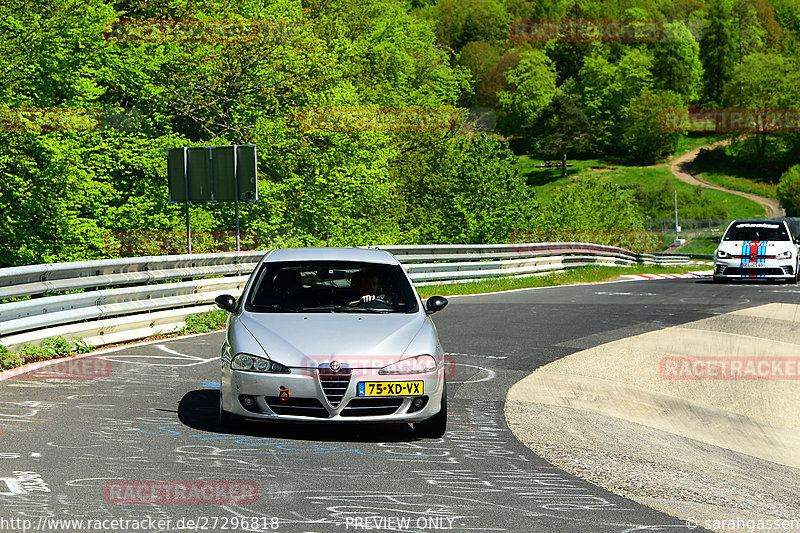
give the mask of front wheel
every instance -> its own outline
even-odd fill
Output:
[[[413,424],[415,434],[424,438],[440,438],[446,433],[447,417],[447,398],[446,381],[443,387],[440,412],[428,419],[418,423]]]

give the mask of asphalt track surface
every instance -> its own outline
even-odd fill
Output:
[[[672,279],[571,286],[452,298],[449,307],[434,317],[442,341],[453,365],[448,384],[449,405],[448,432],[443,439],[417,439],[407,425],[353,425],[341,426],[253,424],[234,434],[218,424],[219,333],[128,347],[103,356],[107,372],[93,379],[22,375],[0,383],[0,530],[5,531],[337,531],[510,531],[563,532],[700,531],[675,518],[613,494],[551,466],[517,441],[506,426],[503,407],[508,387],[538,367],[582,349],[629,336],[768,302],[798,302],[800,287],[771,284],[716,285],[705,279]],[[111,490],[120,483],[145,480],[236,481],[259,490],[254,503],[118,503]],[[52,521],[84,519],[83,525]]]

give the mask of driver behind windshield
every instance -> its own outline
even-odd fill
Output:
[[[373,301],[377,298],[379,279],[377,272],[371,269],[364,269],[354,273],[351,279],[351,286],[353,290],[353,294],[356,300],[350,302],[347,306],[353,306],[368,302]]]

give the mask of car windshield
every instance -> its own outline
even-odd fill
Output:
[[[254,312],[307,312],[408,313],[418,311],[416,293],[399,265],[343,261],[289,261],[285,262],[265,262],[258,273],[246,300],[245,309]]]
[[[790,237],[783,224],[753,223],[741,223],[733,226],[728,230],[724,238],[725,241],[789,241]]]

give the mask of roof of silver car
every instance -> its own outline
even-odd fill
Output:
[[[288,261],[321,260],[354,261],[387,264],[399,264],[399,261],[392,255],[385,251],[372,249],[354,248],[345,248],[319,247],[317,248],[292,248],[275,250],[271,252],[266,256],[265,261]]]

